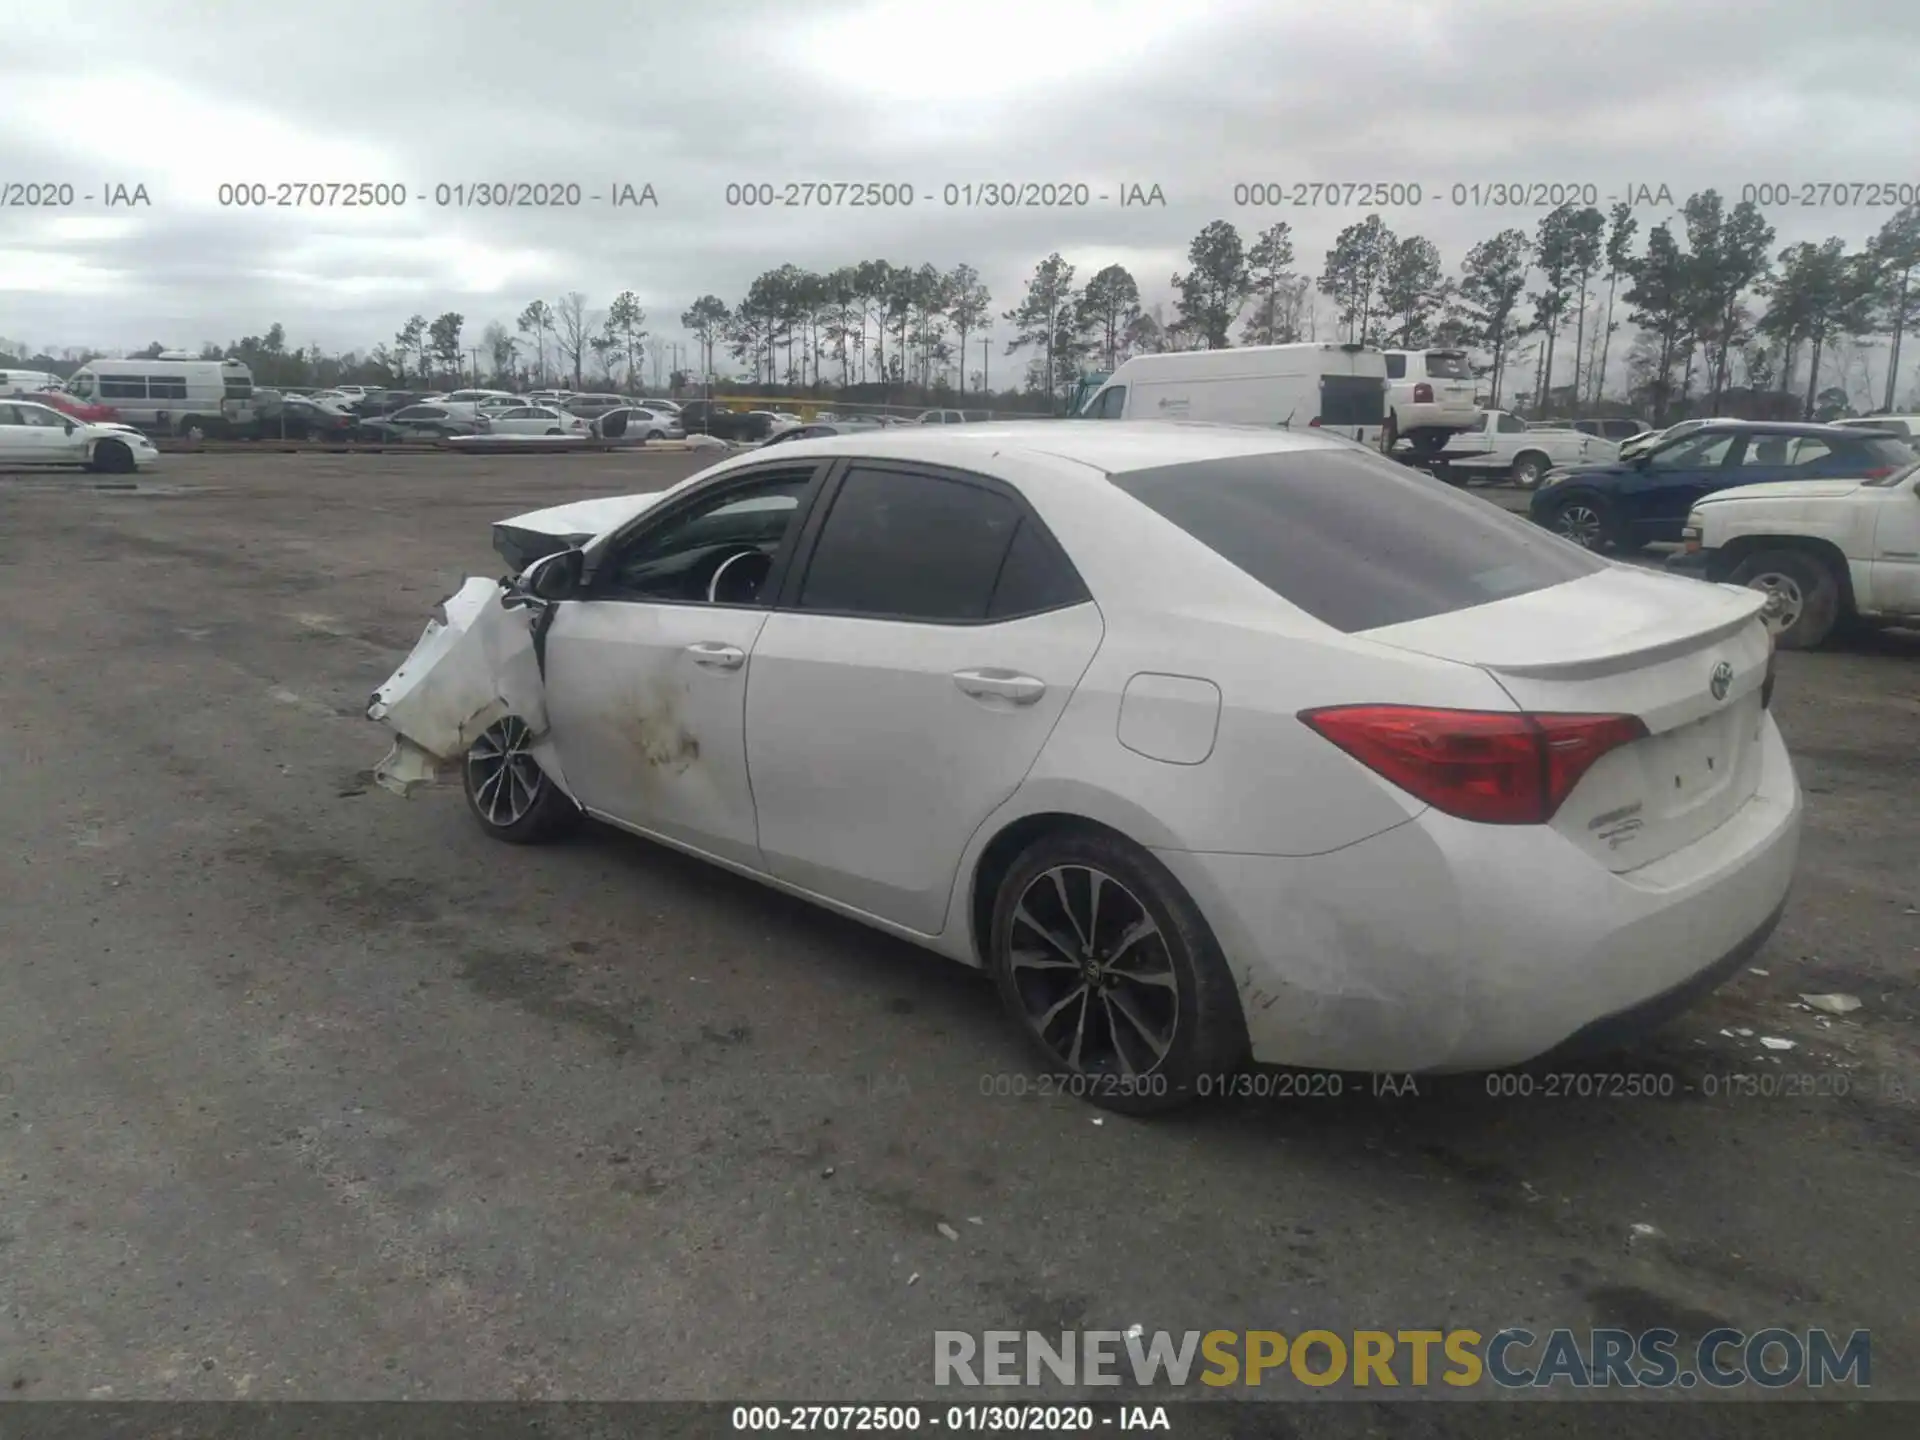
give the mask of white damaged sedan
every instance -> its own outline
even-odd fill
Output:
[[[586,815],[685,850],[989,972],[1042,1062],[1100,1105],[1145,1112],[1194,1099],[1247,1060],[1352,1071],[1478,1070],[1619,1045],[1708,992],[1762,945],[1778,920],[1796,865],[1802,798],[1770,706],[1774,656],[1759,594],[1609,563],[1410,468],[1311,433],[1178,424],[1061,422],[884,429],[734,456],[661,494],[588,502],[504,521],[494,537],[518,578],[468,581],[368,709],[398,736],[381,778],[402,791],[456,766],[478,824],[504,841],[537,841]]]

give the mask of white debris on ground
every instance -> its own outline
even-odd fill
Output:
[[[1782,1051],[1794,1049],[1796,1041],[1777,1037],[1765,1036],[1760,1038],[1760,1043],[1769,1050]]]
[[[1844,1015],[1861,1008],[1862,1002],[1854,996],[1838,993],[1825,994],[1801,994],[1799,998],[1805,1005],[1814,1010],[1833,1015]]]

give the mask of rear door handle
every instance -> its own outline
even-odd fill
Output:
[[[953,678],[960,691],[976,698],[999,698],[1008,700],[1017,705],[1028,705],[1037,701],[1046,693],[1047,685],[1039,679],[1009,671],[993,669],[955,671]]]
[[[747,653],[738,647],[715,642],[699,642],[687,646],[687,653],[692,656],[696,664],[709,668],[728,670],[738,670],[745,662]]]

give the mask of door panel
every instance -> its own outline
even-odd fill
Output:
[[[580,803],[594,812],[755,868],[763,868],[755,841],[754,805],[747,778],[743,728],[747,673],[744,664],[768,615],[764,610],[600,600],[562,602],[545,640],[547,710],[560,763]]]
[[[1872,606],[1885,613],[1920,618],[1920,490],[1911,478],[1879,505],[1875,523],[1871,569]]]
[[[924,934],[939,932],[962,851],[987,815],[1009,798],[1031,767],[1100,642],[1103,628],[1092,603],[986,626],[928,624],[784,611],[770,617],[752,653],[745,725],[762,854],[772,875]]]

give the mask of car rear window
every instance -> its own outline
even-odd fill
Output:
[[[1242,457],[1114,474],[1112,483],[1291,603],[1339,631],[1351,633],[1407,622],[1518,596],[1598,573],[1609,563],[1557,539],[1515,515],[1410,468],[1356,448]]]
[[[1468,357],[1464,352],[1448,351],[1433,351],[1426,354],[1426,367],[1429,378],[1448,380],[1471,380],[1475,378]]]
[[[1321,399],[1320,419],[1325,426],[1374,426],[1383,424],[1385,419],[1385,382],[1379,377],[1325,374],[1320,379]]]

